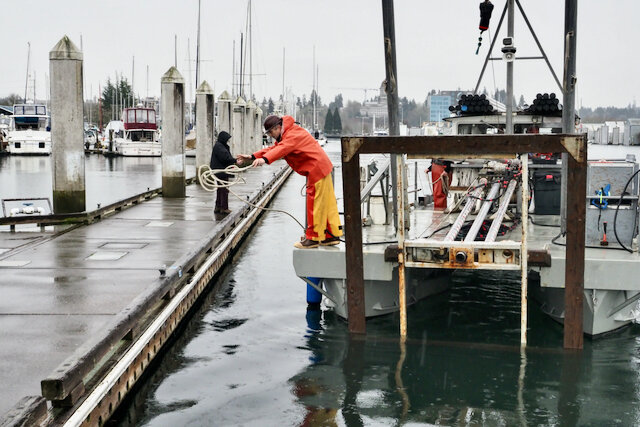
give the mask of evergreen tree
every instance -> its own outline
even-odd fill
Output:
[[[324,124],[324,132],[327,133],[333,133],[334,131],[335,126],[333,116],[329,107],[327,111]]]
[[[336,108],[333,114],[333,133],[338,134],[342,134],[342,123],[340,115],[339,110],[340,109]]]
[[[131,86],[129,84],[126,79],[122,78],[114,85],[109,78],[102,92],[102,97],[101,101],[103,110],[108,117],[111,112],[112,106],[116,106],[119,111],[115,111],[116,116],[119,118],[123,108],[129,106],[133,106],[134,102],[133,102]]]
[[[275,108],[274,103],[272,99],[273,98],[269,98],[268,103],[268,107],[267,112],[268,114],[272,114],[273,113]]]
[[[518,108],[522,108],[526,103],[525,99],[523,95],[522,96],[521,94],[520,99],[518,103]]]

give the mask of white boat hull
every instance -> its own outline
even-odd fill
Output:
[[[427,297],[441,293],[451,288],[450,271],[442,270],[406,269],[405,282],[407,297],[407,305],[409,306]],[[365,280],[364,286],[365,296],[365,317],[369,318],[388,314],[399,311],[398,275],[395,269],[392,281],[378,280]],[[333,299],[325,298],[324,300],[327,307],[332,308],[341,318],[348,319],[346,279],[324,279],[323,281],[326,292]]]
[[[122,156],[139,157],[161,157],[162,147],[160,142],[135,142],[116,139],[115,144],[114,142],[115,153]]]
[[[52,150],[51,143],[51,137],[50,132],[44,131],[37,131],[29,130],[27,131],[13,131],[9,133],[8,140],[7,152],[14,155],[50,155]]]
[[[622,304],[640,294],[639,290],[609,289],[585,289],[583,303],[583,329],[585,334],[595,336],[614,331],[628,325],[639,316],[637,300],[625,306]],[[541,286],[541,281],[533,279],[530,290],[531,295],[540,305],[541,310],[557,322],[563,323],[565,314],[565,288]]]

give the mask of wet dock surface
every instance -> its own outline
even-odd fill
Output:
[[[232,213],[224,218],[215,218],[213,212],[215,194],[207,192],[194,184],[187,187],[187,197],[183,199],[167,199],[157,197],[88,226],[49,226],[43,231],[34,226],[18,226],[16,233],[0,232],[0,326],[0,384],[0,414],[5,413],[23,395],[40,395],[40,382],[80,346],[99,335],[114,317],[135,298],[157,282],[162,266],[168,267],[198,244],[203,237],[228,224],[245,205],[232,195],[228,196]],[[253,169],[244,174],[248,182],[231,188],[242,197],[253,197],[263,184],[272,180],[275,173],[287,166],[283,161],[273,166]]]

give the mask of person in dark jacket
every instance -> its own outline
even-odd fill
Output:
[[[223,169],[229,166],[237,163],[236,158],[231,154],[228,142],[232,135],[222,130],[218,135],[217,141],[214,145],[212,152],[210,164],[210,169]],[[219,214],[227,214],[231,212],[228,207],[228,198],[229,190],[225,187],[218,187],[214,213]],[[223,172],[216,173],[216,177],[221,180],[228,181],[232,177],[228,174]]]

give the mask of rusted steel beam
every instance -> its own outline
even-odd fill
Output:
[[[518,153],[541,152],[569,152],[576,160],[583,161],[579,158],[581,154],[579,147],[582,136],[576,135],[554,134],[518,134],[516,135],[450,135],[428,136],[398,136],[343,138],[348,148],[343,150],[343,161],[350,161],[355,154],[389,153],[440,157],[468,153],[475,156],[483,154],[490,155],[503,155],[507,157]]]
[[[347,291],[348,319],[349,331],[353,333],[365,333],[366,329],[365,322],[363,256],[362,247],[362,230],[360,196],[359,156],[355,155],[348,163],[343,160],[342,165],[346,246],[346,269]],[[344,156],[346,146],[343,139],[342,151]]]
[[[571,349],[583,349],[583,308],[584,286],[585,244],[586,185],[587,161],[578,162],[568,155],[568,176],[567,182],[568,188],[572,190],[567,192],[567,226],[566,249],[565,280],[565,307],[564,330],[564,348]]]
[[[551,256],[549,250],[536,250],[528,249],[528,265],[534,267],[532,266],[541,267],[551,267]]]

